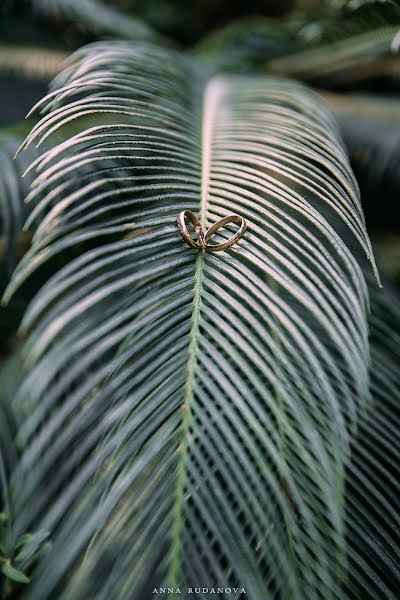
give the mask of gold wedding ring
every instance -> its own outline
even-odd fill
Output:
[[[204,235],[200,220],[197,217],[193,212],[189,210],[185,210],[180,213],[177,218],[177,224],[180,232],[182,236],[185,241],[190,247],[198,249],[203,248],[205,244]],[[193,239],[190,234],[187,228],[186,223],[186,218],[190,219],[193,225],[195,233],[196,233],[198,239]]]
[[[240,239],[243,235],[247,227],[247,224],[243,217],[236,215],[230,215],[222,218],[210,227],[207,231],[204,237],[205,241],[205,247],[210,250],[215,252],[222,251],[228,249]],[[209,244],[208,242],[214,233],[216,233],[220,228],[224,226],[229,223],[239,223],[239,227],[238,231],[227,240],[223,242],[215,244]]]
[[[189,246],[196,249],[206,249],[215,252],[223,251],[228,249],[242,237],[246,230],[247,224],[244,218],[235,214],[224,217],[215,223],[204,233],[201,223],[197,216],[192,211],[186,210],[180,213],[177,218],[177,224],[182,237]],[[235,223],[239,224],[238,231],[227,240],[223,242],[212,244],[208,243],[212,236],[222,227],[229,223]],[[187,228],[186,219],[189,219],[193,224],[195,235],[198,237],[193,238],[190,234]]]

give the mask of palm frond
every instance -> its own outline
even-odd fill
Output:
[[[400,586],[400,518],[398,501],[400,490],[400,448],[398,434],[400,423],[400,317],[400,298],[385,285],[384,293],[376,291],[376,286],[371,285],[371,314],[370,318],[372,359],[371,372],[371,389],[374,402],[365,419],[361,421],[358,435],[353,443],[352,458],[348,471],[346,493],[346,507],[350,565],[350,575],[347,592],[351,598],[367,598],[371,600],[396,600]]]
[[[17,399],[22,421],[18,436],[23,456],[13,479],[17,528],[22,532],[33,528],[52,532],[52,556],[38,567],[24,597],[42,600],[49,598],[148,599],[156,584],[231,587],[245,587],[248,598],[339,598],[346,570],[343,485],[351,440],[369,400],[368,363],[367,290],[361,267],[364,252],[373,260],[356,186],[333,119],[314,94],[294,82],[269,77],[207,77],[202,69],[177,53],[142,44],[106,43],[92,45],[76,53],[38,108],[44,115],[25,142],[50,145],[31,166],[36,176],[29,199],[36,203],[30,221],[37,222],[32,247],[15,272],[6,297],[71,247],[81,254],[54,273],[42,287],[24,317],[23,330],[31,332],[24,351],[29,371]],[[181,237],[174,221],[183,209],[198,212],[204,227],[233,212],[247,219],[248,230],[236,248],[219,253],[190,250]]]
[[[0,545],[1,549],[0,562],[0,598],[16,597],[18,589],[29,583],[29,574],[34,565],[44,558],[49,548],[48,533],[43,531],[29,532],[19,535],[15,527],[14,512],[14,501],[13,488],[11,482],[12,475],[19,461],[19,451],[15,443],[16,436],[18,429],[18,419],[13,407],[13,402],[22,378],[22,366],[20,353],[17,349],[6,360],[2,358],[0,366]]]
[[[23,175],[28,166],[38,154],[33,147],[28,154],[21,155],[14,161],[14,157],[22,141],[13,136],[4,134],[0,138],[0,238],[1,242],[0,253],[0,262],[2,266],[1,281],[4,291],[4,282],[8,281],[17,262],[21,255],[21,246],[29,245],[28,241],[24,242],[21,235],[26,218],[33,205],[28,206],[23,202],[28,193],[34,177],[29,173],[24,179]]]
[[[24,223],[34,203],[28,206],[24,203],[24,199],[28,194],[33,178],[32,173],[23,178],[24,171],[37,155],[36,149],[32,148],[24,155],[14,160],[14,156],[22,140],[14,136],[3,134],[0,138],[0,289],[3,293],[18,262],[30,246],[31,236],[30,232],[23,230]],[[7,306],[0,305],[0,356],[7,352],[10,340],[15,334],[27,305],[34,293],[34,287],[28,294],[26,288],[22,296],[15,296]],[[4,424],[9,420],[4,416]]]
[[[0,479],[1,484],[0,512],[10,512],[8,493],[8,481],[10,476],[18,462],[18,451],[16,447],[15,442],[18,426],[15,416],[12,409],[12,401],[18,391],[18,387],[21,382],[22,365],[19,359],[19,355],[16,355],[6,361],[2,361],[0,368],[0,382],[1,386],[0,399]]]
[[[19,351],[11,341],[17,330],[29,300],[34,295],[26,290],[23,297],[14,297],[7,306],[0,305],[0,546],[1,550],[0,563],[1,578],[0,583],[0,597],[5,598],[10,597],[18,586],[29,581],[26,572],[45,555],[48,533],[43,531],[18,533],[14,522],[14,495],[11,482],[12,474],[17,467],[19,460],[19,450],[15,442],[20,421],[12,405],[23,376],[21,357]],[[30,209],[34,204],[26,207],[24,200],[32,181],[32,174],[23,179],[24,171],[37,154],[33,147],[28,153],[14,160],[14,156],[22,140],[10,135],[1,135],[0,140],[0,268],[0,290],[4,290],[18,261],[30,246],[30,232],[23,232],[23,226]]]

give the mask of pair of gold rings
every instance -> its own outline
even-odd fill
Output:
[[[214,224],[204,233],[201,223],[197,216],[191,210],[185,210],[180,213],[177,218],[177,224],[182,237],[189,246],[196,249],[205,249],[216,252],[227,250],[241,238],[245,232],[247,224],[244,218],[236,214],[227,216],[222,218]],[[224,242],[216,243],[208,243],[212,236],[221,228],[229,223],[235,223],[239,225],[237,232]],[[187,227],[187,220],[190,220],[193,226],[196,237],[194,239],[190,234]]]

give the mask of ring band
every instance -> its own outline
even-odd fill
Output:
[[[247,224],[244,218],[235,214],[224,217],[215,223],[204,233],[201,223],[197,216],[191,210],[184,210],[177,216],[177,224],[182,237],[189,246],[195,249],[206,249],[215,252],[222,251],[228,249],[242,237],[247,228]],[[210,239],[217,231],[229,223],[239,223],[239,230],[227,240],[223,242],[213,244],[207,243]],[[197,237],[193,238],[189,232],[187,226],[187,220],[191,221],[193,225],[195,233]]]
[[[205,235],[205,247],[210,250],[215,252],[224,250],[228,249],[242,237],[246,230],[247,224],[243,217],[236,215],[230,215],[221,219],[211,226],[207,231]],[[216,233],[220,228],[224,226],[229,223],[239,223],[240,225],[238,231],[227,240],[223,242],[216,244],[209,244],[208,241],[214,233]]]
[[[180,213],[177,218],[177,224],[181,234],[183,238],[190,247],[197,249],[203,248],[205,244],[204,235],[200,220],[197,217],[193,212],[189,210],[185,210]],[[190,219],[194,227],[195,232],[197,235],[197,239],[193,239],[190,234],[187,228],[186,223],[186,218]]]

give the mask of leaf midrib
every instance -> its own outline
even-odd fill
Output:
[[[177,450],[177,459],[176,490],[172,516],[171,541],[169,556],[169,569],[167,580],[169,587],[176,588],[179,584],[179,580],[181,564],[182,536],[184,521],[186,466],[190,428],[193,417],[194,392],[197,364],[198,342],[200,331],[200,325],[205,259],[205,251],[197,251],[194,273],[194,281],[191,326],[189,336],[188,359],[186,369],[187,375],[184,390],[183,402],[180,408],[182,412],[181,433],[181,442]],[[209,199],[213,131],[214,127],[216,114],[223,87],[223,81],[220,77],[209,80],[204,90],[201,118],[201,169],[200,220],[204,230],[207,225],[207,210]]]

